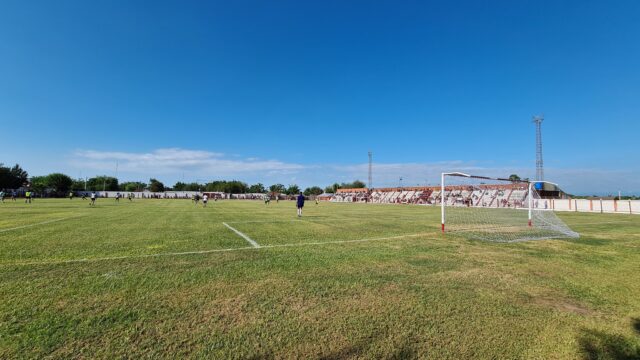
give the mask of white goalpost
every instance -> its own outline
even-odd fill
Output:
[[[443,233],[458,233],[471,238],[499,242],[511,242],[557,238],[578,238],[579,234],[571,230],[551,209],[550,200],[542,198],[532,182],[472,175],[458,172],[451,172],[441,174],[441,186],[439,192],[434,195],[436,204],[441,205],[441,229]]]

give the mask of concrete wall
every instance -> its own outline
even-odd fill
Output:
[[[593,212],[598,213],[615,213],[636,214],[640,214],[640,200],[606,200],[572,199],[561,199],[557,200],[551,200],[552,209],[559,211]]]

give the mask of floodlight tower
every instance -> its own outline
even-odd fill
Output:
[[[543,121],[544,117],[542,116],[534,116],[532,121],[536,126],[536,181],[544,181],[543,159],[542,152],[541,125]]]
[[[368,188],[371,189],[372,189],[372,153],[370,150],[368,153],[368,161],[369,159],[368,168]]]

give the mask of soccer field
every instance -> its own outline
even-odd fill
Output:
[[[187,200],[128,200],[99,199],[96,208],[79,199],[35,200],[33,204],[6,201],[0,208],[0,358],[165,358],[188,357],[219,358],[582,358],[640,358],[640,216],[558,212],[559,217],[582,236],[578,239],[535,241],[507,244],[471,240],[439,233],[439,207],[319,203],[307,202],[303,218],[296,218],[294,202],[226,201],[210,202],[206,209]]]

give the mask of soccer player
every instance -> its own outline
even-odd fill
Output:
[[[121,195],[119,192],[116,194],[115,200],[116,202],[120,202],[119,201]]]
[[[269,205],[270,203],[270,197],[269,195],[265,195],[264,198],[265,205]]]
[[[92,192],[90,197],[91,197],[90,207],[91,206],[95,206],[96,198],[96,193],[94,192]]]
[[[4,202],[5,196],[5,192],[2,190],[0,190],[0,200],[3,204]]]
[[[72,200],[73,198],[73,194],[74,196],[73,192],[70,192],[69,195],[69,199]]]
[[[32,195],[31,191],[26,191],[25,196],[25,203],[29,203],[30,205],[31,201],[31,197]]]
[[[297,216],[300,217],[302,216],[302,210],[304,206],[305,198],[302,192],[300,192],[300,193],[297,197]]]
[[[203,207],[207,207],[208,197],[207,193],[206,195],[205,193],[203,196]]]
[[[14,202],[18,200],[16,200],[17,196],[16,192],[14,189],[11,194],[12,201],[14,201]]]
[[[198,205],[200,198],[199,194],[195,194],[194,197],[195,206],[196,205]]]
[[[132,193],[129,193],[128,195],[128,199],[131,203],[132,201]]]

